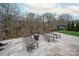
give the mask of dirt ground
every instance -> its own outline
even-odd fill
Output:
[[[32,50],[33,51],[27,52],[26,49],[26,47],[25,49],[23,42],[24,44],[23,39],[24,38],[18,38],[10,40],[0,41],[0,42],[7,43],[9,43],[3,47],[0,47],[1,48],[6,48],[2,51],[0,51],[0,56],[79,56],[79,37],[69,35],[58,33],[61,34],[61,38],[55,39],[55,41],[52,41],[48,43],[42,35],[40,35],[39,40],[40,38],[39,43],[39,47]]]

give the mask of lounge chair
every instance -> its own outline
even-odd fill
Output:
[[[61,38],[61,35],[56,33],[50,33],[51,35],[55,35],[56,37],[56,39]]]
[[[47,36],[51,37],[52,40],[52,37],[54,42],[56,37],[57,36],[52,35],[48,33],[45,35],[49,35]]]
[[[8,43],[0,43],[0,47],[1,47],[7,44]]]
[[[45,40],[47,40],[49,43],[50,39],[47,35],[43,34],[42,36],[44,36]]]
[[[52,35],[52,36],[47,33],[42,35],[45,37],[45,40],[48,40],[49,43],[52,38],[54,42],[55,38],[56,37]]]
[[[4,48],[0,48],[0,51],[4,50]]]

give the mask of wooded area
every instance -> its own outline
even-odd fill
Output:
[[[67,25],[67,24],[72,18],[73,17],[69,14],[62,14],[58,16],[56,14],[50,13],[45,13],[41,15],[33,13],[27,13],[25,16],[21,15],[20,11],[18,7],[18,4],[3,3],[0,3],[0,40],[4,40],[13,38],[25,36],[26,34],[26,36],[31,35],[36,33],[40,33],[39,34],[52,31],[57,30],[57,25],[61,24],[59,25],[63,24]]]

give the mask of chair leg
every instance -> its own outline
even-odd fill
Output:
[[[53,41],[55,41],[55,37],[53,37]]]
[[[50,41],[48,38],[48,43]]]
[[[27,48],[27,53],[28,51],[28,46]]]
[[[61,38],[61,35],[59,35],[59,38]]]
[[[37,49],[38,47],[38,41],[37,43]]]
[[[56,39],[58,39],[57,35],[56,34]]]
[[[57,34],[57,40],[59,38]]]

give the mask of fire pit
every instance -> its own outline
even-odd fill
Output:
[[[39,34],[34,34],[34,38],[37,42],[39,39]]]

